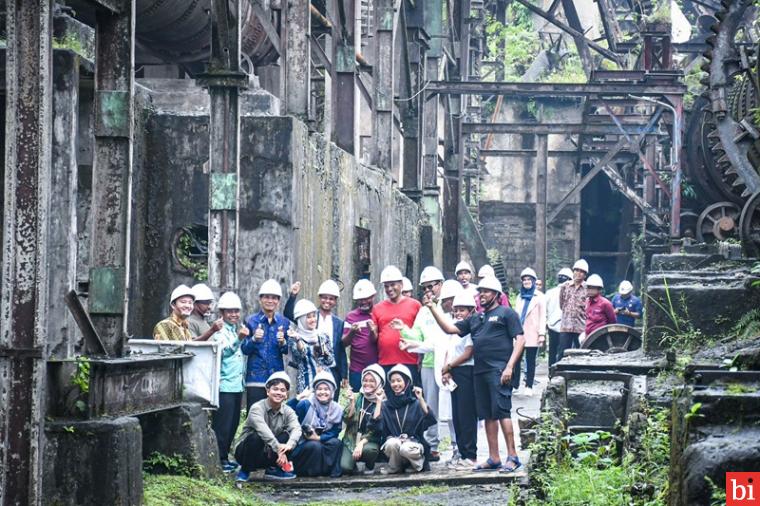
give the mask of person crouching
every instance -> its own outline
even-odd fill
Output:
[[[349,390],[349,404],[344,417],[346,428],[343,439],[343,454],[341,458],[341,466],[344,474],[353,474],[357,468],[357,463],[362,462],[366,465],[363,474],[373,474],[380,447],[380,435],[370,427],[370,422],[376,407],[378,391],[383,391],[385,380],[385,370],[378,364],[371,364],[365,368],[361,374],[361,392],[356,396],[353,390]]]
[[[265,384],[266,397],[252,405],[240,436],[235,444],[234,455],[241,468],[236,477],[236,481],[241,482],[248,481],[251,471],[260,468],[266,468],[263,479],[280,480],[292,479],[297,476],[291,471],[292,465],[288,458],[301,436],[301,430],[296,413],[285,404],[290,386],[290,378],[285,372],[279,371],[270,375]]]
[[[379,432],[384,443],[381,449],[389,459],[387,473],[394,474],[404,471],[411,472],[428,471],[430,451],[424,437],[425,430],[437,423],[435,416],[424,400],[422,389],[418,387],[412,387],[412,374],[405,365],[400,364],[393,367],[388,374],[392,395],[385,399],[385,393],[380,390],[377,394],[377,404],[372,422],[373,428]]]
[[[300,476],[322,476],[339,477],[341,473],[340,459],[342,454],[343,444],[338,437],[342,429],[343,409],[333,398],[337,386],[333,375],[328,369],[316,374],[312,383],[313,393],[307,390],[301,393],[298,398],[290,401],[289,405],[294,408],[301,424],[302,436],[292,455],[296,473]]]

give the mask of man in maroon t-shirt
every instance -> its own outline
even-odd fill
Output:
[[[594,331],[604,326],[618,322],[612,303],[601,294],[604,286],[602,278],[598,275],[592,274],[586,282],[586,292],[587,296],[586,305],[586,317],[585,330],[586,338]]]
[[[381,278],[387,299],[375,305],[372,310],[372,318],[378,329],[378,362],[387,372],[394,366],[398,364],[407,365],[411,371],[414,385],[421,386],[417,355],[399,349],[400,333],[389,324],[396,318],[404,322],[408,327],[412,327],[416,316],[422,306],[417,300],[401,295],[403,274],[396,266],[388,266],[381,272]]]

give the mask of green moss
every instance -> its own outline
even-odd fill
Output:
[[[183,476],[165,475],[144,475],[144,505],[149,506],[172,506],[176,505],[191,506],[204,506],[212,504],[221,504],[233,506],[258,506],[270,503],[261,500],[248,490],[239,490],[230,482],[220,482],[201,480]]]
[[[94,61],[94,55],[73,33],[68,33],[62,38],[54,38],[52,42],[53,49],[68,49],[73,51],[81,56]]]

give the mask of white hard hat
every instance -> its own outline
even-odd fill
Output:
[[[263,295],[274,295],[282,298],[282,289],[280,285],[276,280],[272,279],[267,279],[261,286],[258,293],[259,297]]]
[[[463,291],[461,284],[455,280],[447,280],[443,282],[440,292],[439,299],[445,299],[454,297],[458,294]]]
[[[586,273],[590,272],[589,271],[589,266],[587,262],[583,259],[578,259],[573,266],[573,270],[581,270]]]
[[[332,387],[333,391],[337,390],[337,386],[334,377],[332,373],[328,371],[319,371],[315,376],[312,383],[312,389],[316,390],[317,385],[322,382],[328,382]]]
[[[196,301],[213,301],[215,298],[213,293],[209,287],[206,284],[200,283],[193,286],[192,289]]]
[[[461,291],[454,296],[453,307],[459,307],[457,306],[466,307],[476,307],[475,299],[469,292]]]
[[[366,279],[360,279],[354,286],[352,295],[354,300],[365,299],[374,296],[377,292],[372,282]]]
[[[599,275],[595,274],[591,274],[586,282],[586,286],[589,287],[604,288],[604,284],[602,279]]]
[[[386,379],[386,375],[384,369],[380,365],[375,363],[367,366],[363,370],[361,374],[361,379],[368,373],[372,373],[377,376],[380,386],[384,386]]]
[[[219,300],[217,304],[217,309],[235,309],[242,310],[242,306],[240,298],[236,294],[232,292],[226,292],[221,295]]]
[[[403,275],[399,269],[393,265],[389,265],[384,268],[381,273],[380,280],[381,283],[402,281]]]
[[[456,265],[455,270],[455,274],[457,274],[462,271],[465,271],[472,272],[472,269],[469,263],[465,261],[461,261]]]
[[[625,295],[630,294],[633,290],[633,286],[631,282],[627,280],[625,280],[621,282],[619,286],[618,291],[621,295]]]
[[[170,298],[170,303],[173,304],[175,300],[181,297],[186,296],[191,296],[195,301],[195,294],[191,288],[184,284],[181,284],[175,288],[172,292]]]
[[[395,373],[399,373],[407,377],[408,382],[412,382],[412,376],[410,370],[406,365],[402,364],[397,364],[389,370],[387,376],[388,380],[390,380],[391,375]]]
[[[420,275],[420,279],[419,284],[421,285],[427,282],[436,281],[442,281],[445,279],[441,271],[437,268],[433,266],[426,266],[422,271]]]
[[[558,277],[563,276],[568,278],[572,278],[573,277],[573,273],[571,269],[566,267],[561,269],[558,273]]]
[[[499,292],[501,293],[503,291],[501,283],[496,277],[492,276],[487,276],[482,279],[478,285],[478,289],[487,289]]]
[[[414,290],[413,286],[411,282],[408,277],[403,277],[401,281],[402,281],[402,291],[412,291]]]
[[[310,301],[306,299],[301,299],[296,302],[294,309],[294,318],[297,320],[302,316],[318,311],[317,310],[316,306]]]
[[[271,383],[276,380],[280,380],[285,382],[290,390],[291,382],[289,375],[283,371],[278,371],[271,374],[268,378],[265,383],[265,387],[268,388]]]
[[[529,276],[534,278],[534,280],[538,279],[536,273],[532,268],[528,267],[527,267],[521,272],[520,277],[521,279],[526,276]]]
[[[478,277],[480,278],[484,278],[489,276],[494,277],[495,277],[495,272],[492,266],[486,264],[479,269],[478,273]]]
[[[318,295],[331,295],[336,297],[340,297],[340,289],[337,283],[333,279],[328,279],[321,284],[318,290]]]

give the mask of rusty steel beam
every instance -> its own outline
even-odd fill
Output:
[[[536,200],[535,213],[536,233],[535,256],[535,264],[539,279],[546,279],[547,271],[547,227],[546,212],[547,208],[548,160],[548,136],[544,134],[535,137],[537,154],[536,163]]]
[[[337,13],[340,23],[333,29],[333,33],[339,33],[340,37],[332,36],[333,48],[333,65],[335,72],[332,82],[332,101],[331,105],[333,113],[332,134],[332,140],[342,149],[353,155],[357,154],[356,123],[356,55],[355,40],[356,0],[327,0],[328,6],[333,6],[333,12]]]
[[[7,0],[5,4],[7,38],[5,64],[6,68],[5,166],[2,288],[0,292],[0,438],[0,505],[42,505],[42,432],[44,420],[45,356],[46,315],[48,294],[47,241],[50,184],[52,105],[52,1]]]
[[[134,34],[135,0],[122,0],[122,13],[117,15],[107,12],[96,12],[95,123],[94,127],[95,139],[92,182],[92,221],[88,307],[95,327],[103,339],[110,354],[118,356],[122,354],[126,332],[126,296],[128,288],[129,268],[131,170],[133,153],[134,79]]]
[[[589,42],[583,34],[585,33],[573,0],[561,0],[564,13],[570,27],[576,31],[577,35],[570,35],[572,36],[587,78],[590,76],[591,71],[595,68],[589,47]],[[553,14],[551,17],[554,18]]]
[[[283,49],[284,56],[283,77],[285,91],[284,100],[286,112],[299,118],[304,121],[309,119],[309,108],[311,96],[310,82],[311,58],[310,38],[311,26],[310,0],[291,0],[282,3],[285,21],[282,27],[284,33],[283,40],[284,44]]]
[[[629,95],[660,97],[668,95],[682,95],[686,90],[686,86],[679,84],[668,85],[659,83],[654,84],[642,83],[540,83],[518,82],[494,82],[472,81],[467,82],[445,81],[431,81],[425,89],[428,96],[436,94],[463,95],[503,95],[511,97],[525,97],[529,98],[550,97],[621,97],[634,104]]]
[[[569,123],[561,124],[517,123],[462,123],[462,134],[475,133],[514,134],[532,134],[536,135],[545,134],[568,135],[593,135],[597,136],[608,135],[622,135],[615,123],[606,125],[600,124]],[[630,135],[637,135],[643,133],[646,129],[645,125],[637,126],[625,125],[624,132]]]
[[[374,24],[375,32],[374,37],[373,88],[374,123],[373,128],[373,141],[372,160],[375,165],[387,171],[392,171],[393,121],[393,117],[394,47],[395,15],[394,0],[374,0]]]

